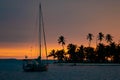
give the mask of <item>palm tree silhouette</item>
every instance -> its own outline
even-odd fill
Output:
[[[96,51],[97,55],[96,53],[97,57],[96,55],[97,62],[105,62],[105,58],[106,54],[108,51],[107,47],[103,44],[101,43],[99,43],[96,48]]]
[[[109,34],[106,35],[106,40],[108,43],[112,43],[113,39],[112,40],[113,37]]]
[[[87,39],[88,41],[89,39],[89,47],[90,47],[92,39],[93,39],[93,34],[89,33],[88,32]]]
[[[60,36],[58,39],[58,43],[62,45],[64,51],[65,40],[64,36]]]
[[[64,58],[64,54],[65,54],[64,50],[57,50],[56,53],[56,57],[57,55],[58,62],[63,62]]]
[[[104,35],[102,32],[99,32],[98,37],[97,37],[101,44],[102,39],[103,41]]]
[[[58,56],[56,56],[56,52],[53,48],[53,50],[51,50],[50,55],[49,53],[48,57],[53,57],[53,58],[55,62],[55,58]]]
[[[67,49],[68,49],[68,53],[70,56],[70,60],[74,62],[75,62],[77,58],[76,57],[76,50],[77,46],[73,44],[68,44]]]
[[[85,58],[85,54],[84,47],[82,44],[77,50],[78,57],[80,62],[83,62],[84,58]]]
[[[89,62],[95,62],[95,53],[94,48],[90,47],[85,47],[85,54],[86,58],[88,61]]]

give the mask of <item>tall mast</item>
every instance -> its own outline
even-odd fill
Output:
[[[41,16],[41,4],[39,4],[39,36],[38,34],[39,37],[39,41],[38,39],[39,43],[39,56],[41,60],[41,49],[42,51],[41,46],[41,32],[42,34],[41,29],[42,25],[41,20],[42,22],[41,18],[42,14]]]
[[[41,15],[42,27],[43,34],[44,42],[45,49],[46,57],[47,61],[48,60],[47,53],[47,47],[46,40],[46,36],[44,27],[44,23],[42,11],[42,7],[41,10]]]
[[[47,54],[47,49],[46,38],[44,26],[43,14],[42,13],[41,2],[39,5],[40,10],[39,11],[39,41],[40,47],[39,45],[40,55],[41,58],[41,54],[42,50],[41,52],[42,48],[41,50],[42,37],[41,39],[42,35],[42,31],[43,33],[44,45],[45,48],[46,58],[48,61]]]

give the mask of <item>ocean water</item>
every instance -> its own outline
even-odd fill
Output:
[[[52,64],[49,64],[49,66],[48,71],[44,72],[24,72],[22,68],[22,62],[24,61],[18,60],[0,60],[0,80],[120,80],[120,66],[118,65],[104,65],[103,63],[101,67],[101,65],[91,64],[93,65],[87,64],[88,65],[84,64],[77,64],[77,66],[73,66],[72,63],[68,64],[62,63],[64,64],[53,64],[52,65],[53,61],[48,62]]]

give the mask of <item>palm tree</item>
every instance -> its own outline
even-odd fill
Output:
[[[110,52],[111,60],[115,62],[117,62],[118,58],[119,54],[118,56],[117,49],[117,44],[116,46],[115,42],[111,42],[113,43],[110,43]],[[113,56],[113,60],[112,58]]]
[[[84,46],[82,44],[77,50],[77,52],[80,62],[84,62],[83,61],[85,57],[85,53]]]
[[[69,59],[73,62],[76,62],[77,59],[76,54],[76,50],[77,46],[73,44],[68,44],[67,48],[68,50],[68,54],[70,55]]]
[[[53,58],[55,62],[55,58],[58,56],[56,56],[56,52],[53,48],[53,50],[51,50],[50,55],[49,53],[48,57],[53,57]]]
[[[60,36],[58,39],[58,43],[62,45],[64,51],[65,40],[64,36]]]
[[[56,53],[56,57],[57,55],[58,62],[63,62],[64,61],[64,57],[65,51],[63,50],[57,50]]]
[[[101,44],[102,39],[103,41],[104,35],[101,31],[98,35],[98,37],[97,37]]]
[[[94,48],[90,47],[85,47],[84,51],[85,49],[85,56],[88,62],[95,62],[95,53]]]
[[[99,43],[96,48],[96,54],[97,52],[96,57],[96,61],[99,62],[105,62],[106,53],[107,53],[109,48],[106,47],[108,46],[103,45],[105,44]]]
[[[93,39],[93,34],[89,33],[88,32],[87,39],[88,41],[89,39],[89,48],[91,44],[91,40]]]
[[[106,40],[108,43],[112,43],[113,39],[112,40],[113,37],[109,34],[106,35]]]

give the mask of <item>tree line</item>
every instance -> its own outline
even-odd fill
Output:
[[[58,43],[62,46],[63,49],[59,50],[54,50],[56,49],[51,50],[51,51],[48,56],[49,57],[53,57],[54,60],[57,59],[59,63],[60,62],[72,62],[77,63],[75,62],[79,63],[77,62],[86,63],[120,63],[120,45],[119,43],[115,43],[113,40],[113,36],[112,38],[111,34],[107,34],[105,35],[101,32],[99,32],[97,36],[97,41],[98,39],[99,43],[97,43],[95,48],[93,47],[91,47],[91,42],[93,39],[93,34],[89,33],[88,34],[86,37],[86,38],[89,42],[88,47],[86,47],[83,45],[78,46],[78,45],[71,43],[67,45],[67,52],[64,48],[65,44],[65,40],[64,36],[60,36],[58,39]],[[105,44],[101,42],[104,40],[109,44]]]

